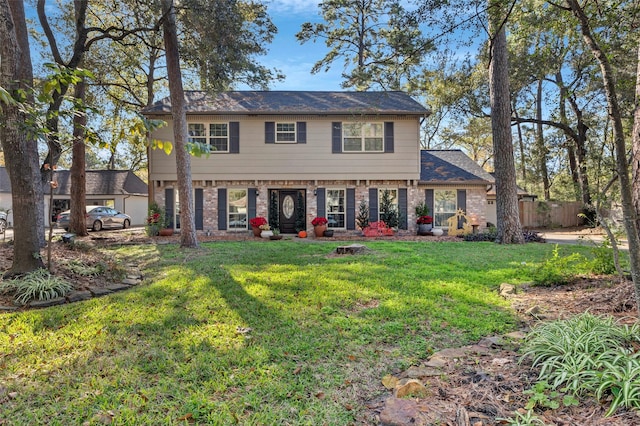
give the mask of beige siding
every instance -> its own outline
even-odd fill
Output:
[[[193,123],[228,122],[237,120],[240,124],[240,154],[214,153],[207,157],[191,159],[192,180],[239,180],[243,179],[282,180],[316,179],[322,180],[377,179],[407,180],[419,178],[419,122],[417,117],[384,117],[365,120],[379,122],[394,121],[394,153],[332,153],[331,123],[335,121],[357,121],[352,117],[327,117],[297,116],[291,117],[269,116],[252,117],[242,116],[189,116],[188,121]],[[303,144],[265,144],[265,125],[266,121],[283,122],[305,121],[307,125],[307,142]],[[167,155],[159,150],[152,150],[150,180],[175,180],[175,154]],[[173,133],[170,120],[168,125],[156,132],[154,138],[173,141]]]

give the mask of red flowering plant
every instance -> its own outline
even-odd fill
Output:
[[[249,221],[251,227],[259,228],[264,225],[266,225],[268,224],[266,218],[262,217],[253,217],[255,218],[251,218]]]
[[[322,217],[317,217],[313,219],[311,223],[314,226],[318,226],[325,225],[329,222],[328,221],[326,218]]]
[[[154,202],[149,205],[148,211],[148,215],[146,218],[146,223],[145,230],[148,236],[155,236],[159,234],[159,230],[164,228],[168,226],[166,215],[164,208],[160,207],[157,203]]]
[[[433,219],[431,216],[427,215],[424,215],[417,218],[417,224],[421,225],[422,224],[431,224],[433,223]]]

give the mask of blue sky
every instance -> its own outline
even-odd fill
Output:
[[[311,71],[313,64],[326,55],[327,49],[323,41],[314,42],[308,42],[302,45],[296,40],[295,35],[300,29],[303,22],[321,22],[321,17],[318,6],[319,0],[272,0],[267,3],[269,15],[278,29],[278,33],[269,47],[268,55],[261,59],[264,64],[271,68],[276,68],[286,75],[286,80],[282,82],[276,82],[271,86],[271,90],[341,90],[340,86],[342,67],[342,61],[336,61],[329,72],[321,72],[312,76]]]

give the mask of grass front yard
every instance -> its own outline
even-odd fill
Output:
[[[476,341],[482,337],[515,330],[519,321],[497,290],[500,284],[530,282],[533,269],[551,255],[553,245],[502,246],[489,243],[396,242],[368,241],[366,254],[339,256],[332,254],[339,242],[207,242],[195,250],[183,250],[175,245],[139,245],[110,248],[123,258],[136,260],[144,268],[145,283],[132,290],[92,300],[46,309],[0,315],[0,424],[23,425],[43,424],[62,425],[88,424],[141,425],[207,424],[218,425],[335,425],[362,424],[366,402],[386,392],[380,381],[384,376],[418,363],[437,350]],[[588,247],[562,246],[559,253],[579,252],[588,255]]]

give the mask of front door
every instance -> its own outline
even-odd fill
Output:
[[[285,233],[292,234],[296,233],[296,219],[298,210],[301,209],[304,211],[304,204],[301,206],[297,206],[300,202],[298,195],[300,191],[296,190],[278,190],[279,206],[279,228],[281,233]],[[303,198],[301,198],[303,204],[304,203]]]

